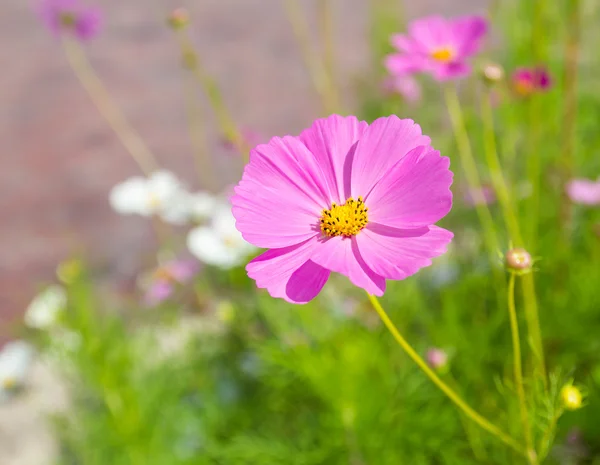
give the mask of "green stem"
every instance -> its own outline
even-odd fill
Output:
[[[525,314],[528,329],[529,339],[535,362],[536,376],[541,376],[546,391],[548,387],[547,375],[545,365],[545,359],[543,345],[539,320],[539,316],[535,284],[533,273],[527,273],[522,278],[522,286]]]
[[[62,42],[65,53],[70,65],[78,79],[91,98],[100,113],[111,127],[119,139],[143,172],[148,175],[158,168],[158,164],[152,154],[136,131],[132,128],[111,97],[89,62],[81,46],[73,39],[66,37]]]
[[[372,305],[379,315],[381,319],[396,341],[406,353],[441,391],[471,420],[503,442],[512,449],[522,455],[527,455],[520,444],[474,410],[453,390],[445,383],[438,376],[427,364],[404,338],[389,317],[375,296],[368,294],[368,297]]]
[[[481,110],[483,123],[485,152],[486,160],[494,188],[497,194],[500,205],[502,209],[504,218],[512,240],[518,246],[522,246],[522,239],[519,225],[509,190],[503,174],[498,156],[496,142],[494,127],[493,113],[490,93],[487,91],[481,100]]]
[[[202,66],[198,55],[188,35],[183,29],[177,32],[177,33],[185,65],[192,73],[205,93],[212,108],[217,118],[217,121],[225,137],[232,142],[244,159],[245,163],[249,161],[249,152],[250,150],[239,129],[229,111],[225,103],[217,83],[206,73]]]
[[[331,86],[329,85],[326,67],[315,51],[310,39],[312,34],[308,24],[303,18],[304,14],[298,0],[285,0],[284,5],[297,42],[300,48],[307,69],[314,86],[321,99],[324,111],[328,114],[333,113],[336,107],[335,97],[330,94]],[[329,0],[318,0],[321,2],[329,3]],[[322,6],[323,10],[329,8],[328,6]]]
[[[513,352],[513,363],[515,382],[520,411],[521,419],[529,461],[533,465],[537,465],[537,459],[532,437],[524,388],[521,357],[521,350],[517,316],[515,306],[515,273],[510,273],[508,288],[508,307],[512,338]]]
[[[326,82],[328,105],[330,108],[330,112],[339,110],[340,103],[336,85],[334,32],[333,9],[332,0],[319,0],[318,5],[318,13],[321,32],[321,38],[323,45],[323,68]]]
[[[472,152],[468,134],[466,128],[463,115],[458,96],[454,88],[446,87],[445,92],[445,98],[455,137],[461,162],[467,182],[467,186],[474,200],[476,212],[483,228],[484,238],[490,259],[490,265],[493,269],[497,269],[493,265],[497,258],[496,254],[500,250],[492,216],[483,196],[481,188],[481,183],[477,168]]]
[[[565,64],[563,82],[563,105],[562,142],[561,159],[562,163],[561,178],[563,188],[561,197],[560,224],[564,231],[568,233],[572,217],[572,204],[566,193],[564,186],[573,176],[575,163],[574,156],[577,109],[577,84],[578,62],[580,35],[580,0],[571,0],[569,4],[571,9],[568,22],[568,37],[565,45],[564,58]],[[569,245],[567,240],[564,245]]]

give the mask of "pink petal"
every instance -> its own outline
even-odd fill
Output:
[[[462,78],[468,76],[471,72],[472,68],[468,63],[461,61],[456,61],[454,62],[445,64],[443,63],[437,66],[435,66],[433,70],[435,79],[441,82],[456,79]]]
[[[452,233],[436,226],[432,226],[409,230],[402,230],[376,225],[370,225],[355,236],[360,252],[368,267],[378,274],[388,279],[403,279],[416,273],[419,269],[431,265],[431,258],[439,256],[446,252],[446,247],[454,237]]]
[[[429,16],[411,22],[409,26],[409,34],[417,43],[422,45],[424,49],[431,51],[443,47],[453,46],[455,43],[454,35],[449,21],[440,16]]]
[[[318,265],[310,260],[310,254],[317,244],[316,238],[299,244],[279,249],[270,249],[250,262],[246,267],[249,277],[255,280],[258,287],[266,289],[272,297],[282,298],[291,303],[306,303],[315,297],[320,291],[328,279],[330,271]]]
[[[235,189],[236,195],[232,197],[232,212],[236,219],[236,226],[246,241],[256,246],[266,248],[278,248],[296,244],[314,236],[322,210],[330,205],[329,196],[325,194],[325,181],[315,158],[297,138],[287,136],[283,138],[274,138],[267,144],[258,145],[251,153],[251,159],[245,170],[241,181]]]
[[[399,51],[409,54],[416,53],[427,53],[427,51],[422,48],[419,43],[418,43],[413,40],[409,36],[402,34],[393,34],[390,41],[391,45]]]
[[[586,205],[600,205],[600,181],[595,182],[587,179],[574,179],[567,184],[566,189],[568,196],[573,202]]]
[[[368,128],[358,144],[354,154],[351,173],[351,193],[354,198],[361,196],[365,197],[379,180],[404,156],[416,147],[430,144],[430,138],[422,135],[420,126],[409,119],[399,119],[396,115],[376,119]]]
[[[344,172],[349,168],[346,164],[349,152],[353,151],[356,143],[363,134],[368,126],[367,122],[359,121],[355,116],[345,117],[337,115],[332,115],[328,117],[316,120],[310,128],[305,130],[300,134],[299,138],[313,155],[322,170],[329,196],[328,206],[332,201],[339,204],[344,203],[348,196],[349,186],[344,184]]]
[[[472,15],[457,18],[452,21],[452,28],[454,36],[454,40],[457,45],[457,52],[464,58],[476,54],[479,50],[482,44],[482,40],[488,29],[488,22],[484,17],[476,15]]]
[[[365,203],[369,209],[368,214],[369,223],[373,222],[399,228],[411,228],[427,226],[439,221],[450,211],[452,204],[452,194],[450,190],[453,174],[449,169],[450,160],[428,146],[422,146],[414,149],[392,167],[386,173],[365,198]]]
[[[348,277],[353,284],[366,290],[368,293],[379,296],[383,295],[385,288],[385,279],[371,270],[366,264],[358,249],[356,242],[356,236],[349,238],[341,236],[337,236],[321,240],[311,256],[311,259],[323,267],[332,271],[340,273]]]
[[[393,75],[400,76],[424,71],[430,68],[429,60],[426,56],[414,54],[405,55],[401,54],[392,54],[385,57],[384,61],[384,65],[388,72]]]

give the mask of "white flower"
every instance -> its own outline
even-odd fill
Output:
[[[67,302],[67,296],[65,290],[61,286],[55,285],[51,285],[35,297],[30,304],[25,312],[24,321],[27,326],[36,329],[47,329],[52,326],[57,322],[60,312],[65,309]]]
[[[255,248],[245,241],[240,233],[235,226],[235,219],[231,212],[231,206],[226,204],[221,204],[213,216],[210,225],[197,227],[190,231],[187,238],[187,244],[189,249],[192,254],[205,263],[226,269],[232,268],[241,265],[247,257]]]
[[[136,214],[146,217],[157,215],[167,222],[175,224],[182,224],[186,222],[189,216],[188,207],[188,194],[182,184],[175,175],[167,171],[157,171],[147,178],[137,176],[130,178],[122,183],[114,186],[109,195],[109,202],[113,209],[119,213],[126,215]]]
[[[29,368],[31,364],[34,352],[30,344],[23,341],[15,341],[5,345],[0,352],[0,401],[7,399],[13,391],[24,385],[25,379]]]
[[[198,192],[189,195],[189,214],[192,220],[199,222],[210,218],[216,211],[219,205],[219,201],[217,197],[207,192]]]

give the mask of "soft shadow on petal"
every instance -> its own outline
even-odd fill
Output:
[[[316,238],[298,244],[283,248],[268,250],[250,262],[246,267],[249,277],[255,280],[258,287],[266,289],[272,297],[282,298],[291,303],[306,303],[318,294],[329,276],[329,271],[309,260],[313,249],[318,245]],[[304,280],[307,289],[300,289]],[[308,279],[309,274],[313,277]]]
[[[421,127],[409,119],[401,119],[394,115],[377,119],[371,124],[359,142],[355,151],[351,175],[352,196],[356,198],[360,196],[366,196],[377,182],[387,173],[389,169],[414,148],[424,145],[430,145],[430,138],[421,134]]]
[[[450,190],[453,174],[449,169],[450,160],[428,146],[422,146],[416,148],[390,168],[387,172],[369,193],[365,196],[365,203],[369,209],[369,221],[399,228],[411,228],[427,226],[437,222],[449,212],[452,206],[452,194]]]
[[[401,230],[371,223],[367,228],[359,233],[356,237],[358,248],[368,267],[378,274],[388,279],[400,280],[416,273],[419,269],[431,265],[431,259],[441,255],[446,252],[447,248],[453,237],[451,232],[436,226],[432,226],[407,230]]]
[[[453,22],[452,27],[455,42],[457,45],[458,51],[461,56],[465,57],[476,54],[479,50],[481,48],[483,36],[487,33],[488,27],[488,22],[481,16],[473,15],[456,18]]]
[[[322,172],[326,183],[330,201],[340,204],[344,203],[348,196],[344,188],[344,166],[349,152],[353,151],[356,143],[364,133],[368,126],[367,122],[359,121],[355,116],[343,117],[335,114],[325,118],[317,119],[310,128],[303,131],[299,137],[301,141],[314,156]]]

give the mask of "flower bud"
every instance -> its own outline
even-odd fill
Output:
[[[564,408],[568,410],[576,410],[582,407],[583,400],[583,396],[579,388],[570,384],[566,384],[561,390],[560,396],[563,404]]]
[[[505,264],[509,271],[520,273],[526,273],[530,271],[533,264],[533,261],[531,256],[525,249],[521,248],[515,248],[508,251],[505,256]]]
[[[180,30],[186,28],[189,24],[190,20],[189,13],[185,8],[177,8],[169,15],[167,21],[170,27],[175,30]]]
[[[444,350],[437,348],[430,348],[427,352],[426,357],[428,364],[433,368],[437,370],[442,370],[447,367],[448,361],[448,354]]]
[[[482,78],[486,84],[490,85],[494,85],[504,80],[505,74],[504,70],[501,65],[494,63],[488,63],[482,67],[481,72]]]

